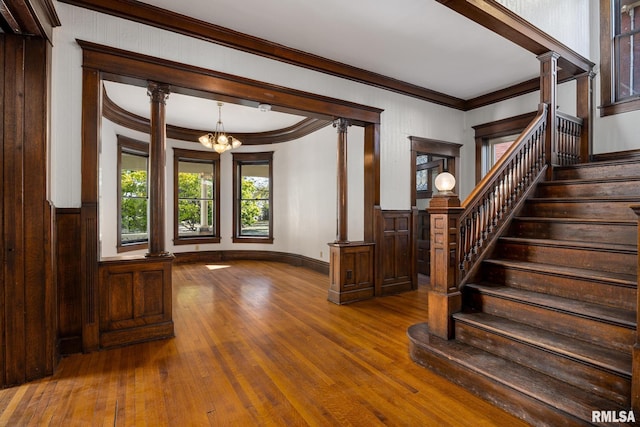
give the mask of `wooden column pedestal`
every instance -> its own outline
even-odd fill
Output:
[[[330,285],[328,293],[328,300],[337,304],[343,304],[374,297],[374,243],[358,242],[348,243],[329,243],[330,251]]]
[[[165,338],[174,337],[174,327],[172,319],[172,279],[171,275],[173,256],[155,257],[145,257],[133,256],[102,260],[99,267],[100,277],[99,289],[100,307],[100,348],[106,348]]]

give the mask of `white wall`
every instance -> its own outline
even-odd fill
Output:
[[[585,36],[589,33],[590,23],[590,3],[597,3],[597,1],[583,0],[496,0],[501,4],[539,28],[585,57],[590,57],[590,38]]]
[[[380,132],[381,148],[381,208],[387,210],[410,208],[410,145],[407,136],[417,136],[461,143],[464,137],[462,112],[332,76],[296,67],[235,50],[62,3],[55,4],[63,26],[54,30],[52,105],[51,169],[52,175],[51,197],[55,207],[80,207],[81,171],[80,162],[81,140],[82,55],[76,39],[84,40],[267,82],[375,107],[382,108]],[[335,130],[324,130],[307,138],[326,138],[327,151],[315,152],[321,149],[318,144],[307,140],[274,145],[275,188],[274,193],[274,245],[242,245],[235,248],[285,251],[318,258],[322,249],[326,261],[326,243],[335,239]],[[349,238],[354,241],[362,238],[362,162],[355,153],[361,153],[362,135],[357,128],[349,128],[350,159],[349,195],[350,199]],[[278,212],[289,212],[315,205],[320,200],[288,199],[295,204],[291,206],[277,195],[308,191],[304,179],[316,183],[316,190],[332,203],[326,202],[307,218],[287,223],[281,222]],[[298,157],[312,159],[312,175],[298,177],[301,167],[295,161]],[[215,248],[230,249],[231,224],[222,223],[223,242]],[[231,176],[230,156],[226,161],[223,154],[221,170],[223,176]],[[231,199],[231,187],[222,186],[222,200]],[[460,180],[473,179],[473,171],[461,170]],[[297,237],[310,232],[310,226],[316,234],[303,243]],[[167,158],[167,176],[172,177],[170,149]],[[230,205],[222,211],[222,217],[231,216]],[[100,217],[106,219],[114,215],[103,211]],[[255,147],[243,147],[242,150],[255,150]],[[103,232],[103,243],[109,241]],[[173,230],[168,227],[167,237]]]

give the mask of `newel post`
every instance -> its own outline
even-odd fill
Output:
[[[550,166],[546,170],[549,178],[553,170],[551,166],[558,164],[557,149],[557,128],[556,117],[557,99],[556,95],[557,91],[557,62],[559,54],[552,52],[548,52],[537,57],[540,62],[540,102],[548,105],[547,116],[547,124],[545,132],[545,163]]]
[[[428,211],[430,215],[431,262],[430,285],[428,292],[428,322],[430,334],[445,339],[451,339],[454,335],[452,314],[460,311],[462,304],[461,293],[458,287],[457,237],[459,228],[459,218],[463,210],[460,206],[460,200],[456,194],[437,194],[431,199]]]
[[[640,325],[640,292],[637,293],[636,316],[636,330],[635,343],[632,352],[632,377],[631,404],[632,408],[636,414],[640,413],[640,330],[637,325]],[[640,205],[631,206],[638,218],[638,246],[640,246]],[[637,270],[640,271],[640,254],[639,256],[637,266]],[[638,276],[638,287],[640,290],[640,276]]]

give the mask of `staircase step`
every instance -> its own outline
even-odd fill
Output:
[[[455,322],[455,336],[458,341],[484,350],[571,384],[584,390],[592,392],[623,405],[628,405],[631,388],[631,355],[601,347],[579,340],[570,338],[517,322],[483,313],[457,313],[453,315]]]
[[[501,237],[498,241],[494,257],[515,260],[562,266],[568,265],[575,267],[597,271],[602,271],[634,275],[637,270],[637,247],[628,245],[612,244],[544,239],[534,239],[514,237]]]
[[[640,176],[634,177],[619,177],[603,179],[594,179],[558,180],[539,183],[536,189],[536,197],[541,198],[564,197],[589,197],[595,195],[599,197],[604,196],[629,196],[640,197]]]
[[[618,177],[635,176],[640,176],[640,163],[636,157],[635,159],[606,161],[586,163],[569,166],[558,167],[554,167],[554,179],[602,179]]]
[[[612,272],[602,272],[572,267],[502,259],[489,259],[484,261],[486,280],[493,283],[499,283],[511,287],[594,303],[602,304],[627,310],[635,310],[637,303],[636,295],[637,289],[637,276]]]
[[[629,206],[640,203],[640,197],[598,196],[592,197],[558,198],[531,198],[527,200],[519,216],[544,217],[569,218],[582,218],[608,220],[637,220],[637,216]]]
[[[514,237],[594,242],[630,245],[637,245],[637,220],[602,220],[571,218],[520,217],[515,217],[507,234]]]
[[[635,341],[636,315],[635,311],[626,310],[529,291],[510,287],[467,284],[464,289],[464,306],[470,309],[509,319],[560,334],[590,342],[597,345],[607,346],[623,352],[630,352]]]
[[[426,323],[420,323],[410,327],[408,331],[410,355],[415,362],[432,370],[529,423],[538,426],[564,426],[591,425],[592,410],[602,409],[619,411],[628,410],[628,406],[623,406],[596,394],[585,391],[552,377],[472,346],[453,340],[446,341],[430,335]]]

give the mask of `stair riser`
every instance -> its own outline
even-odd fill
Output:
[[[591,392],[624,405],[628,405],[631,386],[630,379],[572,359],[509,338],[456,320],[455,329],[455,337],[459,341],[528,367],[566,382],[584,390]]]
[[[580,278],[571,278],[564,276],[552,275],[534,271],[506,268],[502,266],[486,263],[486,272],[488,281],[516,288],[537,292],[593,303],[597,303],[628,310],[635,310],[636,304],[636,289],[604,282],[587,281]]]
[[[627,328],[598,321],[594,319],[584,318],[567,313],[530,305],[522,302],[509,300],[475,292],[466,292],[465,297],[466,307],[475,307],[479,311],[505,318],[582,340],[628,352],[635,341],[634,330]]]
[[[591,197],[595,195],[600,197],[605,196],[631,196],[640,197],[640,186],[639,182],[635,180],[630,181],[612,182],[567,183],[557,182],[546,183],[537,187],[536,193],[536,197],[546,198],[561,197]]]
[[[577,241],[584,241],[596,243],[636,245],[637,241],[637,227],[635,224],[631,225],[617,224],[599,224],[577,223],[555,222],[543,222],[520,220],[516,219],[511,226],[508,235],[515,237]]]
[[[519,216],[570,218],[598,219],[607,220],[637,220],[637,215],[628,207],[635,202],[624,201],[556,201],[546,199],[542,200],[528,200]]]
[[[640,176],[640,163],[622,163],[614,165],[598,166],[594,165],[586,166],[582,166],[571,168],[561,168],[553,170],[555,179],[603,179],[615,177]]]
[[[626,274],[636,274],[637,264],[637,254],[630,253],[590,250],[575,248],[516,243],[500,240],[497,249],[498,258],[532,262],[562,266],[567,266]]]

